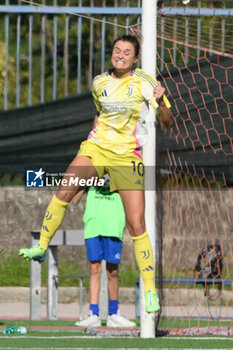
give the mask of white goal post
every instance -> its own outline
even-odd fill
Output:
[[[155,259],[156,223],[156,213],[155,202],[156,198],[155,187],[156,176],[155,171],[156,148],[155,112],[151,107],[148,120],[148,129],[149,133],[147,142],[143,149],[143,157],[145,168],[151,171],[146,171],[145,184],[146,189],[145,194],[146,207],[145,208],[146,226],[151,242]],[[156,27],[157,5],[157,0],[142,0],[142,45],[141,49],[142,61],[142,69],[154,76],[156,76]],[[144,287],[142,277],[140,277],[140,317],[141,331],[140,333],[142,338],[151,338],[155,337],[155,315],[146,313],[145,310],[145,304]]]

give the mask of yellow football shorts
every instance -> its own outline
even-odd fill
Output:
[[[144,166],[142,160],[136,157],[132,154],[125,155],[118,155],[114,153],[109,150],[104,149],[93,143],[87,140],[81,143],[80,149],[77,156],[85,156],[91,158],[93,164],[96,169],[99,178],[101,179],[105,174],[109,174],[110,180],[110,190],[111,192],[119,190],[144,190]]]

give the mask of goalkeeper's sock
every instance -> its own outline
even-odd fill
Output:
[[[153,292],[155,291],[154,270],[154,261],[152,248],[150,240],[147,232],[146,232],[139,236],[133,237],[132,237],[134,245],[135,255],[138,266],[144,282],[144,290],[147,291],[149,290]]]
[[[39,245],[45,250],[47,250],[49,244],[52,238],[61,224],[63,220],[67,207],[69,203],[64,201],[60,200],[54,195],[46,211],[42,225],[40,236]]]

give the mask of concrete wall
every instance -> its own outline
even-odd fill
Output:
[[[208,244],[219,242],[222,246],[224,253],[224,266],[230,273],[233,262],[233,192],[231,188],[230,190],[215,191],[164,191],[162,200],[163,214],[162,227],[164,266],[165,270],[168,269],[173,272],[189,270],[191,279],[193,276],[192,268],[201,249]],[[12,249],[17,250],[22,247],[28,247],[31,241],[30,230],[35,230],[40,228],[46,209],[54,192],[50,190],[27,190],[22,187],[0,187],[0,229],[1,249],[8,251]],[[66,229],[83,229],[83,224],[82,219],[85,206],[85,196],[77,206],[71,204],[68,208],[61,228]],[[69,259],[78,259],[84,266],[88,273],[88,265],[86,261],[86,251],[84,247],[64,247],[60,249],[59,253],[65,256]],[[125,232],[124,239],[122,259],[122,264],[131,264],[135,266],[133,244],[128,232]]]
[[[29,247],[31,243],[31,238],[30,231],[40,229],[46,209],[52,197],[55,192],[48,190],[29,190],[22,187],[0,187],[0,234],[1,248],[6,253],[10,250],[17,250],[23,247]],[[85,195],[77,206],[70,204],[67,210],[61,229],[83,229],[83,223],[82,219],[85,207]],[[86,261],[86,251],[85,247],[59,247],[59,255],[61,254],[69,259],[78,259],[83,268],[88,272],[89,265]],[[124,233],[124,240],[122,256],[122,263],[127,264],[134,265],[135,263],[133,245],[132,241],[127,231]]]

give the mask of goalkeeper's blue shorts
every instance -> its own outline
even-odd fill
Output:
[[[86,247],[87,251],[87,259],[92,262],[105,260],[107,262],[114,264],[119,264],[121,259],[122,244],[121,240],[115,237],[109,237],[97,236],[99,237],[90,238],[85,240]]]

